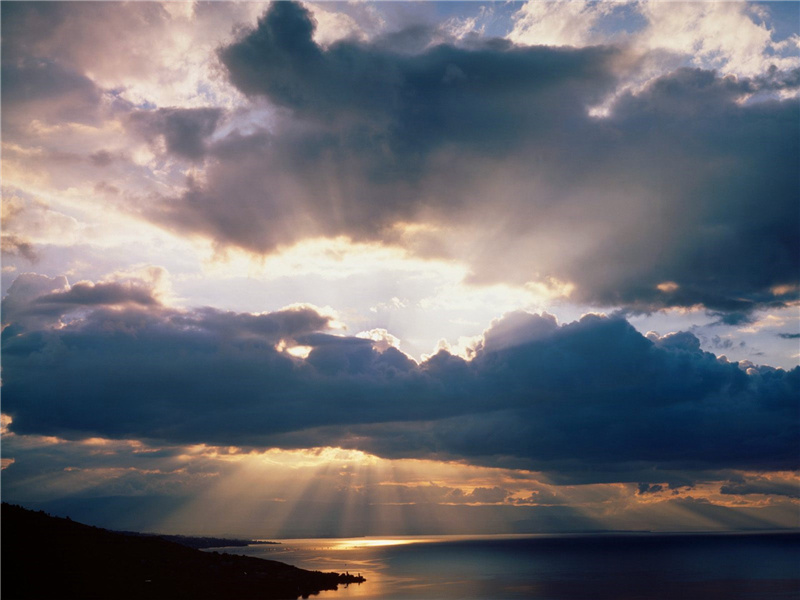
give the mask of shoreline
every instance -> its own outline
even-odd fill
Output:
[[[123,534],[2,503],[2,597],[9,600],[33,598],[85,599],[199,599],[242,600],[255,598],[280,599],[307,597],[325,590],[335,590],[341,585],[365,582],[365,578],[344,573],[309,571],[276,561],[196,549],[156,537]],[[43,542],[48,550],[42,553]]]

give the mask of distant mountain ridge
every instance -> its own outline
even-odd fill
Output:
[[[244,547],[252,544],[279,545],[280,542],[220,537],[198,536],[192,536],[169,534],[145,533],[126,531],[118,531],[118,533],[139,537],[152,537],[177,543],[191,548],[200,549],[230,547]]]
[[[320,591],[337,589],[339,584],[361,583],[365,579],[353,575],[309,571],[271,560],[201,551],[157,536],[114,532],[2,503],[2,540],[0,592],[3,600],[36,599],[218,599],[223,600],[268,599],[307,597]]]

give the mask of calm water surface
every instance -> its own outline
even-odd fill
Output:
[[[618,534],[459,537],[455,536],[285,540],[278,546],[255,545],[243,548],[226,548],[226,552],[277,560],[311,570],[361,573],[368,581],[319,594],[317,598],[438,599],[499,599],[526,598],[534,600],[655,600],[659,599],[736,600],[800,599],[800,533],[772,534],[714,534],[692,535]]]

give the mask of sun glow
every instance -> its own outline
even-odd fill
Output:
[[[385,547],[392,546],[405,545],[430,541],[422,538],[352,538],[350,539],[341,539],[335,541],[333,547],[338,550],[350,550],[364,548]]]

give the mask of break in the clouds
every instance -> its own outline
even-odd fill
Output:
[[[135,288],[109,284],[77,284],[68,289],[39,296],[28,305],[38,317],[81,304],[90,311],[81,318],[54,317],[59,326],[20,331],[7,322],[3,350],[5,366],[3,410],[13,419],[13,432],[79,438],[84,436],[146,438],[166,443],[301,447],[310,443],[351,448],[391,458],[435,458],[558,472],[589,480],[613,471],[621,480],[638,480],[645,473],[698,469],[797,470],[797,448],[800,438],[795,417],[799,370],[746,367],[701,351],[697,338],[688,333],[643,336],[623,319],[591,315],[561,326],[548,314],[512,313],[492,324],[468,361],[443,350],[419,365],[390,344],[328,333],[332,319],[307,306],[261,315],[239,314],[209,309],[182,311],[166,308]],[[295,346],[308,349],[305,359],[291,354]],[[11,303],[17,290],[13,287],[5,301]]]

